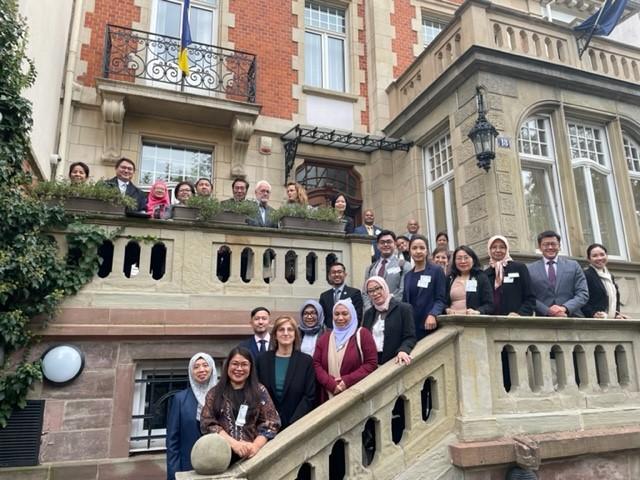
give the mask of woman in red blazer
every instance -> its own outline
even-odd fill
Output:
[[[377,349],[371,333],[366,329],[357,327],[358,320],[355,309],[350,299],[344,299],[335,303],[333,310],[333,330],[324,333],[317,343],[313,358],[314,367],[319,388],[319,402],[322,403],[345,390],[367,376],[377,368]]]

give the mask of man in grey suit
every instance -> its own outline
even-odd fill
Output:
[[[399,301],[402,301],[404,285],[404,274],[412,269],[409,262],[404,262],[400,263],[399,259],[394,255],[396,238],[395,233],[389,230],[383,230],[376,236],[376,244],[380,254],[379,259],[371,264],[365,271],[365,285],[367,279],[373,276],[380,276],[384,278],[388,285],[391,295]],[[371,307],[371,302],[368,296],[363,291],[364,311]]]
[[[277,228],[277,224],[272,221],[269,217],[270,212],[273,210],[268,204],[271,192],[271,186],[266,180],[261,180],[256,184],[255,191],[255,197],[258,204],[258,213],[256,217],[248,220],[248,223],[253,226]]]
[[[583,317],[581,307],[587,303],[589,297],[586,279],[580,266],[576,261],[559,256],[560,244],[561,239],[559,234],[553,231],[544,231],[538,235],[537,239],[539,248],[543,254],[543,258],[528,265],[532,288],[536,298],[536,315],[541,316],[566,317]]]

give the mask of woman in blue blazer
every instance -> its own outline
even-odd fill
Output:
[[[175,394],[171,401],[170,407],[167,417],[166,454],[167,468],[167,480],[175,480],[176,472],[193,470],[190,459],[192,447],[201,436],[200,425],[200,415],[207,392],[217,383],[217,376],[213,359],[209,354],[199,352],[190,359],[188,370],[190,387]]]

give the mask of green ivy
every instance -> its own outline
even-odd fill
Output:
[[[16,0],[0,0],[0,219],[0,341],[0,348],[4,353],[0,369],[0,428],[6,426],[13,409],[25,407],[28,392],[33,383],[42,379],[40,361],[29,361],[30,348],[37,339],[30,329],[30,320],[37,316],[46,322],[52,318],[63,299],[76,293],[93,278],[99,264],[97,249],[107,236],[106,232],[95,226],[83,224],[66,214],[60,206],[48,205],[39,195],[31,195],[32,178],[22,168],[29,151],[29,139],[32,123],[30,102],[21,96],[21,92],[33,83],[36,75],[31,60],[25,57],[26,31],[23,19],[18,15]],[[50,232],[65,232],[69,251],[59,255],[57,243]]]

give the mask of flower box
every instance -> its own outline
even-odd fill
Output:
[[[185,206],[181,205],[174,205],[172,209],[172,217],[174,220],[193,221],[197,220],[199,213],[199,209]]]
[[[211,221],[217,223],[222,223],[236,225],[246,225],[247,221],[247,216],[242,214],[231,212],[219,212],[212,217]]]
[[[311,219],[287,216],[285,216],[280,219],[280,228],[294,229],[299,230],[328,233],[344,233],[345,224],[341,222],[335,222]]]
[[[124,216],[125,212],[125,207],[121,205],[115,205],[106,201],[88,198],[76,197],[70,197],[66,198],[48,200],[51,205],[59,205],[63,207],[65,211],[76,214],[87,213],[101,213]]]

